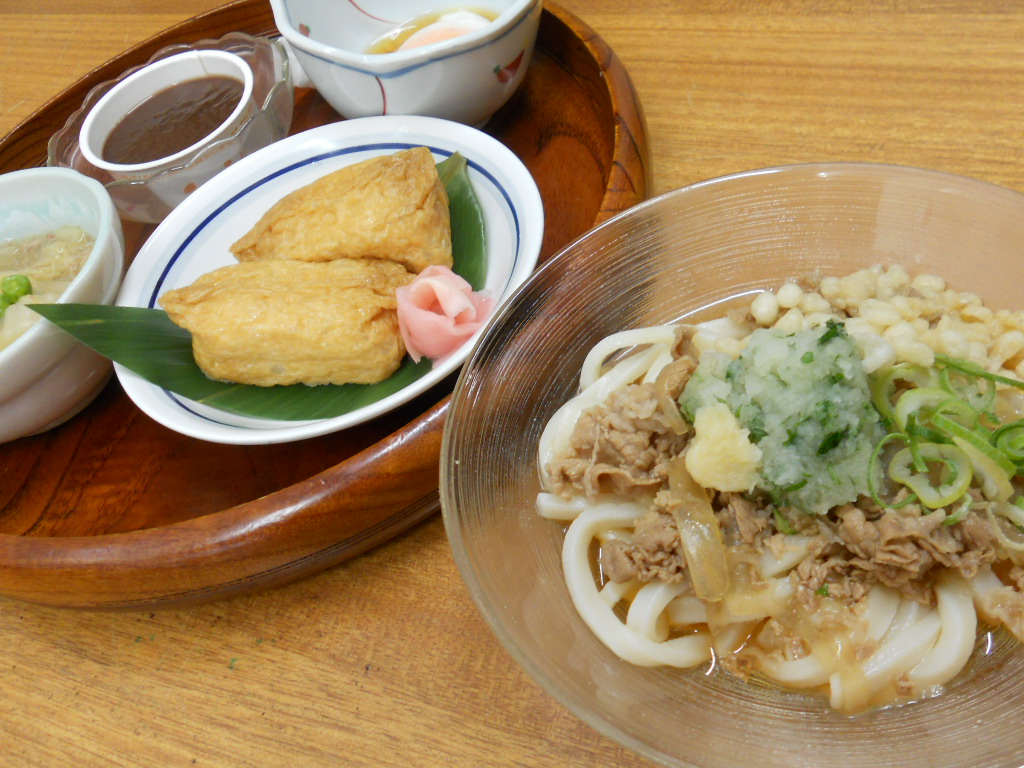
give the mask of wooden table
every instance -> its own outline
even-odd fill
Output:
[[[51,609],[0,599],[0,755],[5,766],[531,766],[649,765],[595,732],[559,706],[519,670],[476,612],[453,565],[439,515],[383,547],[313,578],[261,594],[187,609],[114,613]],[[647,115],[656,194],[709,177],[761,167],[808,161],[848,160],[916,165],[969,175],[1024,191],[1021,141],[1024,111],[1024,6],[1003,0],[792,0],[630,0],[564,0],[562,4],[599,32],[623,60],[634,80]],[[30,4],[0,0],[0,135],[5,134],[62,89],[131,44],[219,3],[215,0],[39,0]]]

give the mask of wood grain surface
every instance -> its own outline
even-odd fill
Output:
[[[521,671],[479,618],[452,564],[441,521],[436,514],[382,547],[307,579],[262,593],[184,609],[113,612],[67,611],[0,599],[0,647],[4,648],[0,743],[4,766],[560,766],[651,765],[590,729],[551,699]],[[969,175],[1024,191],[1021,140],[1024,110],[1024,7],[1012,2],[865,0],[711,0],[693,3],[676,0],[565,0],[564,5],[598,32],[626,65],[647,115],[655,193],[723,174],[794,162],[844,160],[915,165]],[[7,133],[70,83],[150,35],[214,6],[217,0],[42,0],[31,4],[0,1],[0,136]]]

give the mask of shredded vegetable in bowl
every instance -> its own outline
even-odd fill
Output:
[[[878,266],[843,277],[795,280],[757,296],[745,310],[708,323],[627,330],[599,342],[584,362],[578,394],[555,413],[540,438],[539,455],[544,490],[538,497],[539,514],[568,524],[563,547],[563,572],[575,606],[594,633],[619,656],[635,664],[692,667],[713,661],[737,676],[766,678],[785,687],[823,694],[835,710],[852,713],[938,695],[964,668],[973,652],[978,626],[1002,626],[1024,643],[1024,313],[988,309],[976,295],[952,290],[938,277]]]

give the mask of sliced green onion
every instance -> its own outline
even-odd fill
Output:
[[[937,413],[950,417],[955,421],[968,428],[974,429],[978,428],[979,422],[979,412],[975,410],[965,401],[955,397],[951,397],[940,403],[934,408],[933,413]]]
[[[968,455],[961,449],[953,445],[926,443],[918,446],[921,455],[928,464],[924,472],[915,471],[913,466],[914,458],[910,448],[904,448],[894,456],[889,465],[889,474],[892,479],[908,487],[915,493],[922,504],[930,509],[937,509],[948,505],[958,500],[968,491],[972,478],[972,464]],[[931,465],[939,464],[937,471],[940,485],[935,485],[931,477]]]
[[[917,423],[916,418],[912,414],[909,419],[905,434],[911,442],[920,442],[949,443],[951,441],[947,435],[929,426],[923,426]]]
[[[928,443],[921,443],[919,440],[911,438],[908,442],[907,450],[909,450],[911,458],[911,464],[914,470],[919,473],[925,473],[928,468],[926,459],[921,450],[920,446],[930,444]],[[912,413],[909,417],[909,425],[908,438],[912,432],[917,433],[916,416]]]
[[[934,369],[914,364],[900,363],[888,369],[885,373],[870,380],[871,399],[876,409],[885,418],[890,420],[894,419],[894,400],[898,382],[902,381],[914,385],[919,388],[935,387],[938,382],[938,374]]]
[[[981,490],[989,500],[1004,501],[1008,500],[1013,492],[1011,481],[1017,470],[1016,465],[978,432],[967,428],[941,414],[935,414],[932,419],[934,426],[950,435],[955,445],[961,448],[968,456],[980,481]]]
[[[953,525],[961,522],[966,519],[971,510],[973,502],[973,498],[969,493],[964,496],[963,500],[957,510],[947,516],[942,522],[943,525]]]
[[[996,504],[989,504],[984,507],[987,514],[992,525],[992,529],[1000,543],[1007,549],[1018,552],[1024,552],[1024,538],[1020,537],[1020,527],[1010,519],[1003,515],[1003,519],[1008,520],[1014,527],[1015,533],[1012,539],[1004,527],[1000,522],[993,507],[999,507],[999,512],[1005,512],[1004,507],[1009,507],[1014,506],[1009,504],[1000,505]]]
[[[1006,456],[990,442],[992,436],[979,431],[970,429],[942,414],[933,414],[932,423],[935,427],[949,435],[955,441],[959,440],[969,444],[999,468],[1009,481],[1016,473],[1016,466],[1012,460]]]
[[[1024,390],[1024,381],[990,372],[977,364],[940,354],[935,354],[935,362],[945,367],[967,374]]]
[[[958,503],[956,510],[948,513],[944,523],[952,525],[969,515],[973,499],[968,492],[972,483],[992,502],[1003,504],[1014,494],[1013,479],[1018,473],[1024,477],[1024,419],[1001,425],[993,412],[1000,383],[1024,391],[1024,382],[1003,375],[991,373],[975,363],[937,354],[935,367],[931,369],[910,365],[896,366],[871,382],[872,402],[887,421],[891,431],[875,447],[870,460],[868,490],[876,504],[887,506],[877,493],[881,475],[876,474],[883,448],[896,439],[906,446],[894,455],[887,468],[889,479],[904,486],[912,492],[911,498],[927,508],[936,509]]]
[[[870,457],[867,475],[868,495],[879,507],[897,509],[918,500],[916,495],[912,493],[907,497],[898,503],[894,504],[886,501],[881,498],[878,487],[878,477],[882,475],[881,464],[881,454],[884,447],[890,442],[898,440],[908,443],[907,435],[897,432],[891,432],[881,439],[875,446]]]
[[[980,377],[971,375],[955,368],[943,368],[940,373],[940,386],[950,394],[964,401],[977,412],[983,412],[990,409],[995,399],[995,383],[990,380]]]
[[[968,455],[976,473],[979,477],[981,489],[986,498],[996,501],[1006,501],[1013,494],[1013,488],[1011,483],[1012,473],[1006,472],[999,462],[993,460],[989,452],[985,451],[978,444],[954,436],[954,444],[961,448]]]
[[[1024,510],[1019,503],[999,503],[994,505],[994,511],[1008,520],[1019,530],[1024,531]]]
[[[893,412],[893,419],[900,430],[907,430],[907,418],[912,414],[919,414],[923,412],[926,416],[938,409],[938,407],[956,399],[951,397],[947,391],[938,387],[919,387],[903,391],[896,403]],[[926,419],[917,418],[918,422],[926,421]]]
[[[1024,463],[1024,419],[999,426],[993,433],[991,439],[992,444],[1006,457],[1018,465]]]

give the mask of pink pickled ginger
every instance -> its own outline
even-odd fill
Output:
[[[487,318],[495,303],[490,297],[473,291],[470,284],[447,267],[433,265],[426,268],[409,284],[396,289],[397,315],[401,334],[407,350],[416,363],[424,357],[436,360],[449,356],[465,343],[481,326]]]

